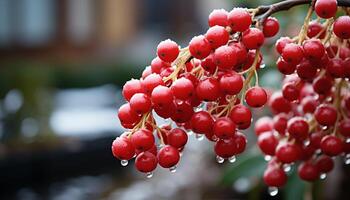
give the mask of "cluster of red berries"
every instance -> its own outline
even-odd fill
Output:
[[[146,173],[149,178],[159,163],[161,167],[174,171],[180,159],[180,153],[184,148],[188,139],[188,133],[195,132],[196,138],[200,140],[205,137],[210,141],[214,142],[214,148],[219,164],[227,159],[231,162],[235,162],[235,156],[243,152],[247,142],[246,138],[239,130],[247,129],[251,125],[252,117],[250,107],[254,108],[261,107],[267,102],[267,95],[264,89],[258,86],[257,79],[255,84],[251,86],[251,81],[260,67],[262,59],[259,49],[263,44],[266,37],[274,36],[278,32],[279,26],[278,21],[274,18],[267,18],[261,30],[253,26],[254,13],[246,9],[236,8],[229,12],[222,9],[213,11],[209,16],[209,28],[206,34],[193,37],[188,47],[181,49],[177,43],[168,39],[159,43],[157,50],[157,57],[152,60],[151,65],[145,68],[140,79],[132,79],[124,85],[122,93],[127,102],[119,108],[118,115],[122,126],[130,130],[115,139],[112,145],[113,156],[121,160],[122,165],[127,165],[128,161],[136,156],[135,165],[140,172]],[[171,124],[158,125],[155,119],[156,115],[164,119],[170,119]],[[243,105],[242,97],[247,105]]]
[[[338,156],[345,156],[345,164],[350,164],[350,98],[349,94],[350,62],[350,16],[339,16],[334,22],[334,17],[337,10],[337,0],[317,0],[314,9],[320,20],[309,22],[313,10],[312,6],[299,35],[294,38],[283,37],[276,41],[276,49],[280,56],[277,62],[277,67],[280,72],[285,75],[282,85],[282,90],[274,93],[269,100],[269,105],[274,114],[273,118],[265,117],[258,120],[255,125],[255,131],[258,137],[258,145],[262,152],[270,159],[263,177],[266,184],[271,187],[270,194],[275,195],[278,187],[283,186],[287,180],[286,172],[290,170],[291,165],[298,162],[298,174],[301,179],[307,181],[312,181],[325,178],[327,173],[333,169],[334,164],[333,157]]]

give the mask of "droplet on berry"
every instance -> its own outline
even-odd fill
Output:
[[[308,146],[310,144],[310,140],[306,140],[302,143],[306,146]]]
[[[278,188],[276,187],[269,187],[268,190],[270,196],[276,196],[278,193]]]
[[[153,172],[147,172],[146,175],[147,178],[152,178],[153,176]]]
[[[171,173],[175,173],[177,169],[177,166],[175,165],[171,167],[170,166],[169,170]]]
[[[223,160],[225,159],[217,155],[216,157],[216,161],[220,164],[224,163],[225,160]]]
[[[283,167],[284,172],[289,172],[291,169],[291,165],[289,164],[284,164]]]
[[[345,142],[348,143],[350,143],[350,138],[347,138]]]
[[[204,138],[204,134],[195,134],[195,138],[199,141],[202,141]]]
[[[272,158],[273,157],[269,155],[265,155],[264,158],[265,161],[270,161]]]
[[[127,166],[128,164],[128,160],[121,160],[120,162],[123,167]]]
[[[232,156],[228,158],[228,160],[230,163],[234,163],[236,160],[236,156]]]
[[[346,154],[344,159],[344,163],[347,165],[349,165],[350,163],[350,154]]]
[[[327,174],[325,173],[321,173],[320,175],[320,179],[324,180],[327,176]]]

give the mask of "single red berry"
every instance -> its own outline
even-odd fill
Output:
[[[265,37],[272,37],[276,35],[278,33],[279,29],[279,23],[277,19],[273,17],[269,17],[264,21],[263,26],[263,32]]]
[[[163,69],[168,68],[171,66],[170,64],[162,60],[158,57],[157,57],[153,59],[151,63],[151,67],[152,73],[160,74]]]
[[[274,135],[272,131],[269,131],[261,133],[258,137],[257,143],[262,152],[267,155],[271,155],[271,156],[275,155],[275,151],[278,144],[278,140]]]
[[[226,10],[222,9],[215,9],[210,13],[208,21],[209,26],[212,27],[216,25],[226,27],[228,24],[228,18],[227,20],[228,12]]]
[[[271,118],[272,117],[270,117],[264,116],[266,117],[262,117],[257,120],[255,124],[254,130],[257,136],[258,136],[264,132],[271,131],[273,130],[273,122]]]
[[[273,112],[276,113],[288,113],[290,112],[292,108],[291,103],[284,98],[281,92],[276,92],[272,94],[269,100],[269,105]]]
[[[301,46],[297,44],[293,43],[289,43],[287,44],[286,44],[282,51],[282,53],[281,55],[283,59],[284,60],[289,63],[295,65],[300,63],[303,58],[303,50]]]
[[[289,63],[283,60],[284,59],[280,57],[277,61],[276,64],[278,69],[281,73],[285,75],[289,75],[293,73],[294,73],[295,69],[296,69],[296,65]]]
[[[322,44],[320,40],[316,39],[311,39],[304,41],[303,46],[303,51],[306,58],[311,59],[319,59],[323,57],[325,53],[325,49],[323,44]]]
[[[143,80],[141,82],[143,88],[145,93],[150,95],[152,93],[153,89],[159,85],[164,85],[164,83],[161,76],[159,74],[155,74],[153,73],[148,76]]]
[[[229,158],[237,154],[237,150],[235,140],[231,137],[232,138],[225,139],[221,139],[216,142],[214,148],[215,154],[223,158]]]
[[[201,66],[203,69],[211,74],[214,74],[217,68],[217,66],[215,62],[214,55],[214,53],[211,53],[211,54],[201,61]]]
[[[287,127],[288,119],[287,115],[285,113],[281,113],[279,114],[274,116],[273,119],[273,126],[276,131],[281,135],[285,135]]]
[[[246,61],[248,54],[246,47],[240,42],[230,42],[232,43],[227,44],[231,47],[236,51],[237,59],[237,64],[242,64]]]
[[[131,79],[124,84],[122,92],[123,95],[126,100],[129,101],[134,94],[137,93],[142,93],[144,91],[141,84],[141,81],[136,79]]]
[[[237,125],[239,129],[244,129],[251,124],[252,116],[252,114],[249,108],[241,104],[234,106],[230,113],[229,117],[230,117],[233,122]]]
[[[300,104],[302,107],[303,113],[315,113],[313,112],[317,109],[316,108],[319,104],[317,100],[312,96],[308,96],[304,98],[303,98]]]
[[[175,111],[176,107],[174,102],[170,102],[169,104],[157,103],[160,105],[158,106],[154,106],[154,110],[157,114],[159,116],[165,119],[170,118],[173,114]]]
[[[191,120],[191,124],[192,130],[196,133],[201,134],[205,134],[211,132],[212,132],[212,128],[214,123],[214,121],[212,117],[208,112],[204,111],[200,111],[193,114]]]
[[[166,40],[161,42],[160,42],[158,46],[157,47],[157,54],[159,58],[166,62],[172,63],[178,57],[179,53],[179,47],[176,42],[173,41],[169,39]]]
[[[314,91],[319,94],[324,95],[328,94],[331,90],[332,89],[334,80],[328,76],[321,76],[314,79],[314,80],[312,84]]]
[[[245,99],[248,105],[252,107],[260,107],[264,105],[267,101],[267,95],[266,91],[263,88],[256,86],[247,90],[246,94],[245,95]]]
[[[168,134],[168,144],[176,148],[180,148],[184,147],[187,142],[188,138],[188,136],[186,132],[182,129],[178,128],[175,128],[171,130],[170,131]]]
[[[298,99],[299,97],[300,91],[298,87],[293,83],[287,83],[283,85],[282,89],[282,93],[284,98],[290,101],[294,101]]]
[[[310,145],[317,149],[318,149],[320,148],[320,144],[323,137],[324,137],[324,133],[320,131],[319,132],[315,132],[313,133],[309,136],[310,138]]]
[[[206,38],[209,42],[213,50],[214,49],[215,49],[226,44],[229,40],[229,34],[224,27],[220,26],[214,26],[210,28],[209,28],[205,36]]]
[[[325,173],[327,173],[331,171],[334,167],[334,162],[332,158],[326,155],[322,155],[318,157],[316,161],[316,165],[320,172]]]
[[[147,152],[149,152],[153,154],[153,155],[157,156],[157,152],[158,152],[156,144],[155,144],[151,147],[152,148],[144,152]],[[142,153],[145,151],[143,151],[136,149],[135,150],[136,155],[138,155]]]
[[[327,104],[322,104],[316,108],[314,115],[316,120],[320,125],[327,126],[333,126],[335,123],[337,119],[337,111],[334,106]]]
[[[243,76],[237,73],[226,73],[221,77],[219,82],[221,91],[225,93],[225,94],[232,95],[238,94],[241,90],[243,86]]]
[[[214,122],[213,127],[213,132],[217,137],[221,139],[225,139],[233,137],[236,131],[236,126],[232,121],[230,118],[226,117],[220,117]]]
[[[277,159],[284,163],[291,163],[296,161],[300,159],[301,155],[301,149],[297,144],[287,143],[282,143],[277,146],[275,154],[276,154]]]
[[[333,27],[333,31],[336,36],[342,39],[349,39],[350,37],[350,17],[348,16],[340,16],[334,23]]]
[[[246,30],[245,30],[242,35],[242,41],[246,48],[251,49],[257,49],[263,45],[264,41],[265,40],[264,35],[262,31],[256,28],[250,28]]]
[[[311,21],[309,24],[308,28],[307,35],[309,38],[312,38],[316,36],[322,31],[322,32],[319,38],[322,39],[325,37],[326,33],[326,32],[324,28],[319,22],[315,21]]]
[[[330,60],[326,66],[326,71],[331,77],[336,78],[343,78],[345,75],[345,70],[344,61],[340,59],[336,58],[334,58]]]
[[[134,147],[139,150],[142,151],[146,151],[150,149],[154,146],[155,140],[154,136],[153,136],[152,132],[146,129],[140,129],[138,130],[132,134],[131,139],[131,141]]]
[[[171,104],[172,104],[174,97],[173,93],[172,93],[171,89],[165,86],[160,85],[156,87],[155,87],[151,95],[151,99],[154,105],[159,108],[166,107],[167,107]]]
[[[210,77],[199,82],[199,83],[196,88],[196,92],[197,96],[200,100],[209,101],[214,101],[218,99],[221,95],[220,89],[220,85],[218,80],[214,78]]]
[[[216,49],[214,53],[214,60],[216,65],[221,69],[231,69],[236,65],[237,61],[237,54],[235,50],[231,47],[226,45],[224,46],[222,46]]]
[[[299,65],[297,65],[296,70],[297,74],[301,79],[306,80],[310,80],[314,79],[317,74],[318,69],[317,68],[317,67],[312,64],[309,60],[305,59],[301,61]]]
[[[148,76],[153,73],[157,73],[156,72],[152,72],[152,67],[150,66],[148,66],[143,70],[142,75],[142,79],[144,79]],[[141,86],[141,90],[139,91],[143,92],[142,86]],[[141,84],[141,82],[139,83]]]
[[[339,133],[345,137],[350,137],[350,119],[345,119],[343,120],[339,123],[338,128]]]
[[[248,29],[250,26],[252,22],[252,19],[249,13],[245,10],[241,8],[234,8],[228,15],[228,21],[229,25],[235,33],[236,32],[242,32]]]
[[[283,169],[282,169],[278,167],[273,166],[269,166],[265,171],[263,177],[263,181],[264,179],[265,184],[271,187],[280,187],[284,186],[287,180],[287,176]]]
[[[138,154],[135,160],[135,167],[136,167],[138,171],[145,173],[154,171],[156,168],[158,163],[157,158],[155,155],[149,152],[143,152],[139,154]]]
[[[178,123],[184,123],[190,120],[194,112],[191,103],[192,102],[184,101],[179,100],[181,101],[176,101],[175,106],[175,111],[172,113],[170,118],[174,121]]]
[[[293,117],[288,121],[287,128],[288,133],[289,131],[290,136],[298,140],[303,140],[307,138],[308,137],[309,127],[309,126],[306,120],[301,117]]]
[[[143,93],[137,93],[133,95],[133,96],[130,100],[130,108],[138,114],[142,114],[146,113],[150,111],[152,107],[152,103],[148,95],[147,95]]]
[[[318,16],[322,18],[327,19],[335,16],[335,15],[337,11],[337,1],[335,0],[317,0],[315,4],[315,11]]]
[[[291,38],[287,37],[283,37],[279,38],[276,42],[275,47],[276,45],[276,51],[280,54],[282,54],[283,50],[287,44],[291,43],[294,41]]]
[[[211,46],[209,42],[203,35],[201,35],[193,37],[189,44],[189,50],[192,56],[198,59],[203,59],[207,57],[210,54],[211,50]]]
[[[298,174],[301,179],[307,181],[314,181],[318,179],[320,175],[320,174],[319,170],[317,166],[311,162],[303,162],[299,165],[298,170]]]
[[[321,149],[323,153],[329,156],[336,156],[340,154],[343,150],[342,146],[343,146],[341,139],[340,139],[337,137],[332,135],[328,135],[324,137],[323,137],[320,144]]]
[[[133,124],[138,122],[141,118],[135,111],[130,108],[130,104],[129,103],[125,103],[119,108],[118,113],[118,117],[121,123],[124,124]]]
[[[128,138],[122,137],[118,137],[113,141],[112,146],[112,152],[115,157],[121,160],[130,160],[135,154],[135,149],[131,142]]]
[[[246,148],[247,140],[245,136],[241,133],[239,132],[235,132],[237,133],[233,136],[233,140],[235,145],[236,151],[235,149],[236,153],[236,154],[240,154],[240,153],[244,152],[245,148]]]
[[[172,86],[171,84],[171,89],[173,93],[174,96],[179,99],[184,100],[188,99],[193,96],[194,91],[194,87],[193,83],[189,79],[182,77],[173,82]]]
[[[174,166],[177,165],[180,159],[180,155],[179,150],[169,145],[166,145],[160,149],[158,153],[158,161],[160,166],[164,168],[169,168]]]

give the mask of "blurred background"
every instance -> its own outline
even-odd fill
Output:
[[[118,106],[122,104],[121,87],[129,79],[139,77],[144,67],[148,65],[154,57],[157,44],[168,37],[185,47],[193,36],[205,32],[207,28],[207,18],[212,9],[223,8],[230,11],[233,7],[253,7],[278,1],[266,0],[235,1],[229,0],[179,0],[175,1],[149,0],[0,0],[0,199],[38,200],[43,199],[65,200],[70,199],[141,199],[269,199],[266,188],[261,182],[261,175],[265,167],[265,161],[254,146],[254,134],[251,130],[245,131],[251,147],[233,164],[228,163],[221,165],[216,163],[211,144],[204,141],[196,141],[192,136],[176,173],[171,175],[167,170],[158,168],[153,178],[147,179],[135,170],[132,163],[127,167],[121,167],[119,161],[113,158],[110,149],[112,140],[123,132],[116,116]],[[341,162],[328,179],[312,186],[298,180],[292,169],[290,182],[275,199],[302,199],[311,193],[319,199],[337,199],[350,194],[346,189],[347,182]],[[304,17],[305,7],[301,6],[278,15],[282,28],[278,36],[267,41],[267,46],[264,51],[266,67],[260,72],[262,86],[278,88],[281,77],[272,64],[276,56],[271,44],[281,35],[295,35]],[[256,110],[256,118],[269,112],[265,110]]]

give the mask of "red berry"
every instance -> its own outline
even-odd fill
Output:
[[[230,44],[229,42],[229,46],[233,48],[236,52],[237,58],[237,64],[242,64],[246,61],[248,52],[247,51],[246,47],[240,42],[231,42]]]
[[[273,125],[274,129],[280,134],[284,136],[287,128],[288,118],[286,114],[282,113],[279,114],[274,116],[273,121]]]
[[[288,133],[289,131],[290,136],[298,140],[303,140],[307,138],[308,137],[309,127],[309,126],[306,120],[301,117],[293,117],[288,121],[287,128]]]
[[[232,47],[225,45],[226,46],[222,46],[216,49],[214,53],[214,60],[216,65],[221,69],[231,69],[236,65],[237,61],[237,55],[236,51]]]
[[[178,150],[175,148],[169,145],[166,145],[160,149],[158,153],[158,161],[160,166],[164,168],[169,168],[174,166],[177,165],[180,159],[180,155]]]
[[[165,86],[160,85],[153,89],[151,96],[151,99],[154,105],[159,108],[167,107],[171,104],[172,104],[174,97],[172,92],[171,89]]]
[[[153,59],[151,63],[151,67],[152,73],[160,74],[163,69],[171,67],[170,66],[170,64],[166,62],[165,62],[158,57],[157,57]]]
[[[267,155],[271,155],[271,156],[275,155],[275,151],[278,144],[278,140],[274,135],[272,131],[269,131],[261,133],[258,137],[257,143],[262,152]]]
[[[295,144],[288,143],[284,143],[277,146],[275,154],[276,154],[277,159],[284,163],[291,163],[296,161],[299,159],[300,159],[301,154],[301,150],[299,146]]]
[[[264,41],[264,35],[261,30],[260,30],[256,28],[250,28],[246,30],[245,30],[242,35],[242,41],[246,48],[251,49],[257,49],[263,45]]]
[[[164,83],[161,76],[159,74],[155,74],[153,73],[146,77],[141,83],[143,88],[145,92],[146,93],[150,95],[152,93],[153,89],[159,85],[164,85]]]
[[[194,87],[193,82],[188,79],[183,77],[179,79],[175,80],[171,86],[171,90],[172,90],[174,96],[179,99],[184,100],[188,99],[193,96],[194,91]]]
[[[290,101],[294,101],[298,99],[299,97],[300,91],[298,87],[293,83],[287,83],[283,85],[282,89],[282,93],[284,98]]]
[[[264,21],[263,26],[263,32],[265,37],[272,37],[276,35],[278,33],[279,29],[279,23],[277,19],[273,17],[269,17]]]
[[[287,180],[287,176],[283,169],[279,168],[280,167],[269,166],[265,171],[263,177],[265,184],[272,187],[280,187],[284,186]]]
[[[215,49],[226,44],[228,44],[227,43],[229,39],[229,34],[224,27],[218,26],[214,26],[210,28],[209,28],[205,36],[206,38],[209,42],[213,50],[214,49]]]
[[[219,156],[223,158],[229,158],[237,154],[237,150],[235,140],[231,137],[232,138],[225,139],[221,139],[216,142],[214,147],[215,153]]]
[[[152,68],[153,67],[149,66],[145,68],[142,73],[142,79],[144,79],[148,76],[153,73],[157,73],[156,72],[152,72]],[[143,92],[142,85],[141,88],[140,92]],[[161,61],[159,58],[158,59]],[[141,82],[140,83],[141,85]]]
[[[154,171],[157,166],[158,163],[157,158],[155,155],[149,152],[143,152],[139,154],[138,154],[135,160],[135,167],[136,167],[138,171],[145,173]]]
[[[334,23],[333,27],[333,31],[336,36],[342,39],[349,39],[350,37],[350,17],[348,16],[340,16]]]
[[[282,53],[281,55],[283,59],[284,60],[289,63],[295,65],[300,63],[303,58],[303,50],[300,45],[293,43],[290,43],[286,44],[282,51]]]
[[[345,137],[350,137],[350,119],[345,119],[343,120],[339,123],[338,128],[339,133]]]
[[[316,120],[320,125],[327,126],[333,126],[335,123],[337,119],[337,111],[334,107],[334,106],[326,104],[322,104],[316,108],[316,110],[314,114]]]
[[[342,144],[343,145],[341,140],[337,137],[332,135],[328,135],[324,137],[323,137],[320,144],[321,149],[323,153],[329,156],[336,156],[343,152]]]
[[[146,129],[140,129],[138,130],[132,134],[131,139],[131,141],[134,147],[139,150],[142,151],[146,151],[150,149],[154,146],[155,140],[154,136],[153,136],[152,132]]]
[[[235,150],[237,155],[238,154],[242,153],[245,149],[247,143],[247,139],[246,138],[242,133],[238,132],[236,132],[236,133],[233,137],[234,142],[236,150]]]
[[[334,17],[337,11],[337,1],[335,0],[317,0],[315,4],[315,11],[318,16],[322,18],[328,19],[329,18]]]
[[[125,103],[119,108],[118,113],[118,117],[121,123],[124,124],[133,124],[138,122],[141,118],[135,111],[130,108],[130,104],[129,103]]]
[[[324,28],[319,22],[315,21],[311,21],[309,24],[308,28],[307,35],[309,38],[315,37],[317,35],[322,31],[322,32],[319,38],[322,39],[325,37],[326,33],[326,30],[325,32]]]
[[[210,55],[201,61],[201,66],[203,69],[211,74],[214,74],[217,68],[217,66],[215,62],[214,55],[214,53],[211,53]]]
[[[320,175],[319,171],[317,167],[317,166],[310,162],[303,162],[299,165],[298,170],[298,174],[300,178],[306,181],[314,181],[318,179]]]
[[[230,118],[226,117],[219,117],[215,122],[213,126],[213,132],[217,137],[221,139],[225,139],[233,137],[236,131],[236,126],[232,121]]]
[[[190,120],[193,114],[194,113],[193,108],[190,102],[186,101],[180,101],[182,100],[175,102],[175,112],[171,113],[171,119],[176,122],[179,123],[184,123]]]
[[[178,128],[175,128],[169,131],[167,139],[168,139],[168,144],[176,148],[180,148],[184,147],[187,142],[188,138],[188,136],[186,132],[182,129]]]
[[[281,112],[285,113],[289,113],[291,110],[291,106],[290,102],[286,100],[283,96],[281,92],[276,92],[272,94],[269,100],[269,105],[274,113],[281,113]]]
[[[235,73],[226,73],[221,77],[219,82],[221,91],[225,93],[225,94],[232,95],[238,94],[241,90],[243,86],[243,79],[242,75]]]
[[[189,44],[189,50],[192,56],[198,59],[203,59],[207,57],[210,54],[211,50],[211,46],[209,42],[203,35],[201,35],[193,37]]]
[[[316,161],[316,165],[320,172],[327,173],[331,171],[334,167],[334,162],[332,158],[326,155],[322,155],[318,157]]]
[[[303,48],[305,57],[309,59],[319,59],[323,57],[325,53],[325,49],[323,44],[322,44],[320,40],[316,39],[309,39],[311,40],[306,40],[303,44]]]
[[[306,113],[314,113],[314,110],[315,112],[317,105],[318,107],[318,101],[312,96],[306,96],[308,97],[303,98],[300,104],[301,104],[303,112]]]
[[[330,60],[326,66],[326,70],[329,75],[334,78],[343,78],[345,75],[345,68],[343,60],[335,58],[334,58]]]
[[[150,111],[152,107],[152,103],[148,95],[147,95],[143,93],[137,93],[133,95],[133,96],[130,100],[130,108],[134,111],[139,114],[143,114],[148,112]]]
[[[277,61],[276,63],[277,65],[278,70],[283,74],[285,75],[289,75],[293,73],[294,73],[295,69],[296,69],[296,65],[289,63],[283,60],[284,59],[280,57]]]
[[[254,130],[257,136],[258,136],[262,133],[264,132],[273,130],[273,122],[271,118],[269,117],[262,117],[258,119],[255,124]]]
[[[301,79],[306,80],[310,80],[314,79],[317,73],[317,67],[313,65],[312,65],[310,61],[306,59],[304,59],[304,61],[303,59],[299,65],[298,64],[296,70],[297,74]]]
[[[131,142],[128,138],[122,137],[118,137],[113,141],[112,146],[112,152],[115,157],[121,160],[129,160],[133,157],[135,153],[135,149]]]
[[[227,20],[228,12],[226,10],[222,9],[215,9],[210,13],[208,21],[209,26],[212,27],[216,25],[226,27],[228,24],[228,18]]]
[[[247,90],[246,94],[245,95],[245,99],[248,105],[252,107],[260,107],[264,105],[267,101],[267,95],[266,91],[263,88],[256,86]]]
[[[196,92],[197,96],[200,100],[209,101],[214,101],[218,99],[221,95],[220,89],[220,85],[218,80],[214,78],[210,77],[199,82],[199,83],[196,88]]]
[[[321,76],[314,79],[314,80],[312,85],[315,92],[319,94],[324,95],[328,94],[331,90],[333,86],[333,79],[328,76]]]
[[[279,38],[276,42],[275,47],[276,45],[276,49],[279,54],[282,54],[283,50],[287,44],[291,43],[294,41],[291,38],[287,37],[283,37]]]
[[[170,63],[174,61],[178,57],[179,53],[179,46],[173,41],[169,39],[166,40],[161,42],[160,42],[158,46],[157,47],[157,54],[159,58],[166,62],[168,62]]]
[[[230,27],[231,27],[234,32],[242,32],[248,29],[250,26],[252,22],[252,20],[250,14],[245,10],[241,8],[234,8],[228,15],[228,22]]]
[[[320,144],[323,137],[324,137],[324,133],[320,131],[321,132],[316,132],[311,134],[310,137],[310,145],[317,149],[321,148],[320,147]]]
[[[200,111],[193,114],[191,120],[191,125],[192,129],[195,133],[204,134],[211,132],[212,132],[212,128],[214,123],[214,121],[212,117],[208,112],[204,111]]]
[[[123,95],[126,100],[129,101],[134,94],[137,93],[142,93],[144,91],[141,84],[141,81],[136,79],[131,79],[124,84],[122,92]]]
[[[229,116],[233,122],[237,125],[239,129],[245,129],[245,127],[249,126],[251,122],[252,118],[252,114],[250,110],[250,109],[245,106],[241,104],[234,106],[232,110],[231,111]]]

